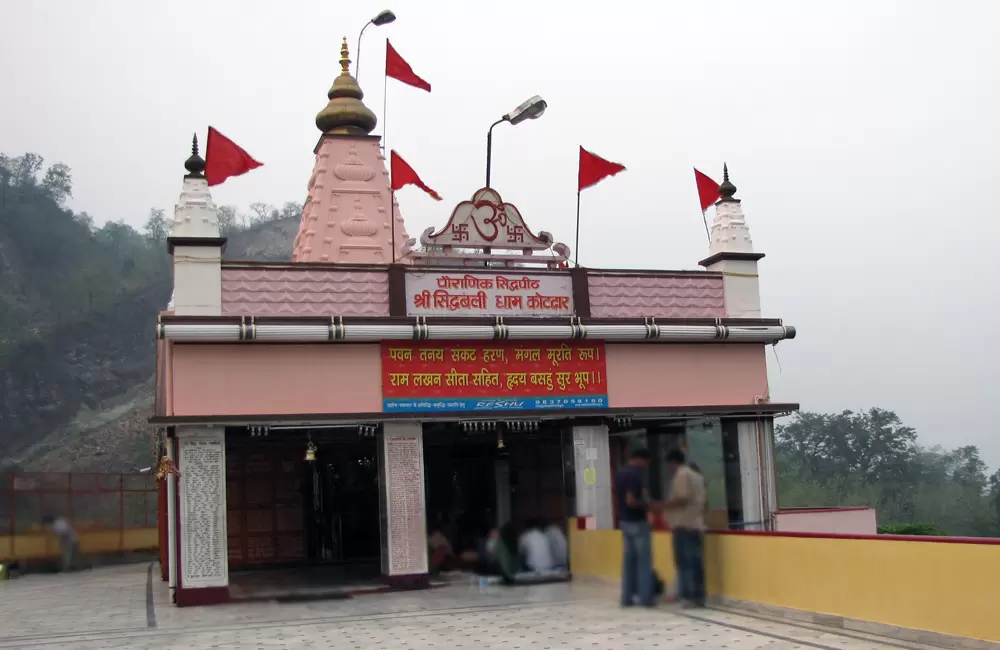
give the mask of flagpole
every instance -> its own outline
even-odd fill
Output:
[[[704,210],[702,211],[703,221],[709,245],[711,243],[711,237],[709,228],[707,222],[706,211]]]
[[[382,151],[384,157],[387,150],[386,146],[387,132],[387,82],[388,76],[387,72],[384,76],[383,108],[383,128]]]
[[[579,267],[579,242],[580,220],[580,199],[581,193],[579,189],[577,194],[576,215],[576,230],[574,250],[575,256],[575,266]]]

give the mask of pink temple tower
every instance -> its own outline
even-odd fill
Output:
[[[376,116],[362,101],[364,94],[349,70],[350,61],[347,43],[345,38],[341,49],[341,72],[328,92],[329,104],[316,116],[316,125],[323,133],[315,150],[316,159],[292,256],[293,262],[315,262],[377,264],[400,262],[409,253],[411,244],[396,203],[390,199],[389,174],[379,145],[381,137],[370,135],[377,122]]]

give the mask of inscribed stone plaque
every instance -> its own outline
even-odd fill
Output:
[[[386,463],[389,558],[389,575],[427,574],[427,547],[423,484],[422,433],[418,430],[413,433],[404,435],[386,434],[384,438]]]
[[[226,484],[224,440],[221,435],[214,439],[200,438],[180,439],[180,493],[182,500],[182,516],[181,529],[183,537],[182,556],[182,587],[191,588],[227,586],[228,579],[225,482]]]

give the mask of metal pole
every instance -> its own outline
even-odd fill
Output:
[[[486,187],[490,188],[491,170],[492,139],[492,129],[497,125],[505,121],[506,119],[502,118],[491,125],[488,131],[487,142],[486,165]]]
[[[383,101],[383,133],[381,145],[383,157],[384,157],[387,150],[386,140],[387,142],[387,82],[388,76],[386,73],[384,76]]]
[[[580,220],[580,197],[581,193],[578,189],[577,197],[576,214],[576,233],[573,254],[574,254],[575,266],[579,267],[579,242]]]
[[[706,235],[708,239],[709,244],[711,244],[711,237],[709,228],[707,222],[706,211],[702,211],[703,218],[703,222],[705,227]]]
[[[492,133],[492,125],[488,131],[487,142],[486,165],[486,183],[485,187],[490,188],[491,166]]]
[[[359,32],[358,44],[356,52],[355,67],[355,80],[358,79],[360,63],[361,47],[361,43],[364,32],[372,23],[371,19],[362,29],[360,33]]]

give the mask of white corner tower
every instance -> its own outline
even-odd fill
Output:
[[[178,315],[221,315],[221,260],[226,241],[220,234],[216,207],[211,197],[206,179],[203,174],[206,163],[199,155],[196,135],[192,144],[192,155],[184,162],[187,173],[184,177],[182,192],[175,208],[171,231],[168,241],[168,248],[172,257],[174,282],[171,302],[167,309]]]
[[[711,227],[710,256],[698,263],[709,271],[723,273],[726,316],[730,318],[761,318],[761,312],[758,273],[758,262],[765,254],[754,252],[749,230],[742,209],[740,199],[735,198],[736,188],[729,180],[728,166],[724,164],[724,179],[719,188],[720,198],[716,205],[716,213]]]

